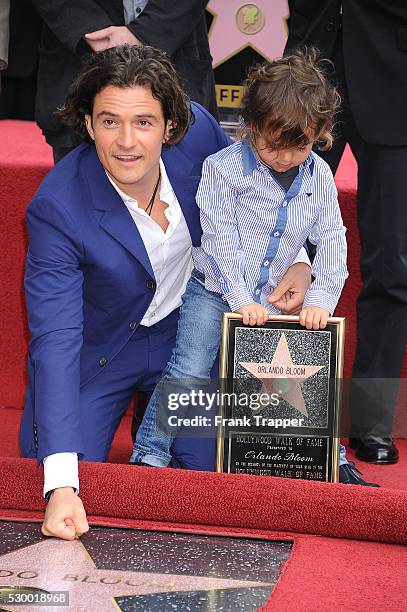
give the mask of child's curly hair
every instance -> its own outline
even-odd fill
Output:
[[[335,115],[339,108],[341,100],[336,89],[326,76],[325,67],[329,60],[319,60],[318,52],[314,47],[303,50],[298,50],[287,56],[269,63],[256,66],[251,69],[244,84],[245,92],[243,97],[241,113],[244,123],[242,136],[250,139],[260,134],[267,144],[267,148],[275,150],[306,146],[313,140],[318,140],[323,151],[332,147],[333,138],[332,133]]]

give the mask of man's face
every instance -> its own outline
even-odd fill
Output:
[[[99,159],[107,172],[121,190],[133,197],[149,192],[154,186],[158,173],[158,166],[163,143],[167,141],[170,135],[171,122],[165,123],[161,103],[152,96],[150,89],[139,86],[121,88],[109,84],[95,96],[92,119],[88,114],[85,118],[87,130],[94,140]]]
[[[308,156],[314,143],[314,139],[313,138],[307,146],[286,149],[272,150],[268,148],[266,140],[260,136],[256,136],[254,140],[254,145],[257,153],[260,159],[263,163],[277,172],[285,172],[294,167],[303,163]]]

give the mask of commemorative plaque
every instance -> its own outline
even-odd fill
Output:
[[[217,471],[222,472],[275,476],[298,479],[338,482],[339,470],[340,422],[345,319],[332,317],[324,330],[308,330],[300,325],[297,316],[272,316],[264,326],[245,326],[241,316],[233,313],[226,313],[223,318],[220,368],[221,392],[218,418]]]

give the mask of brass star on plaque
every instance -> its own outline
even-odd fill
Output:
[[[294,364],[289,349],[286,337],[284,333],[282,333],[273,357],[270,363],[239,362],[243,367],[257,378],[263,381],[261,392],[270,395],[276,393],[283,399],[305,416],[308,417],[308,413],[300,384],[321,370],[324,366],[316,365]]]

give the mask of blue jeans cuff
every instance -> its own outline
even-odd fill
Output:
[[[348,461],[346,457],[346,449],[341,443],[340,448],[340,463],[339,461],[340,466],[345,465],[349,462]]]
[[[155,467],[167,467],[167,466],[171,460],[171,455],[167,455],[165,456],[152,453],[148,450],[141,447],[134,445],[133,452],[130,458],[130,463],[135,463],[141,461]]]

